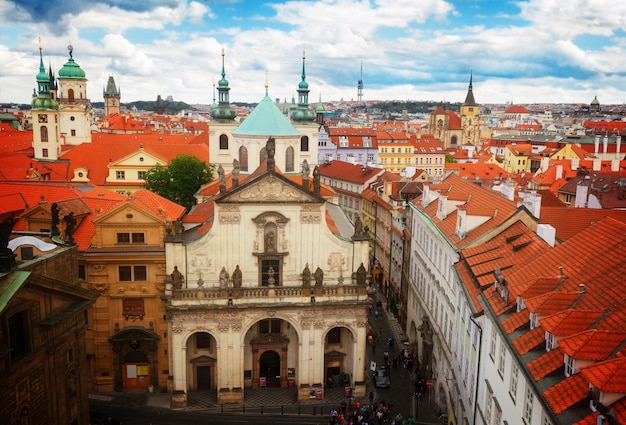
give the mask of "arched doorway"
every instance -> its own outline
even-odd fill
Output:
[[[159,370],[158,363],[158,343],[160,336],[153,331],[140,327],[131,326],[118,331],[109,339],[112,346],[115,367],[114,376],[114,387],[115,391],[121,391],[128,388],[146,388],[150,385],[158,386],[158,382],[157,371]]]
[[[259,366],[260,386],[280,387],[281,375],[281,368],[280,366],[281,362],[280,355],[271,349],[270,351],[266,351],[259,357]]]
[[[325,334],[324,365],[324,369],[326,384],[330,387],[335,387],[351,385],[353,380],[352,377],[354,373],[352,366],[354,363],[354,340],[353,335],[348,328],[341,327],[333,327]]]
[[[186,350],[188,365],[187,374],[188,390],[215,390],[217,387],[217,342],[214,336],[208,332],[202,331],[198,331],[189,336],[186,343]]]

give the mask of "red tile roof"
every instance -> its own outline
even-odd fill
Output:
[[[577,360],[600,361],[607,358],[619,347],[626,341],[626,333],[622,332],[615,332],[603,331],[596,329],[591,329],[583,332],[565,337],[559,340],[559,345],[565,354]]]
[[[359,184],[363,184],[373,179],[386,171],[383,169],[370,167],[337,160],[319,164],[319,168],[321,176],[352,183]]]
[[[588,394],[588,383],[580,374],[576,374],[567,378],[553,386],[544,392],[544,397],[554,413],[559,414],[563,412],[586,397]]]
[[[541,345],[545,342],[545,330],[540,326],[527,332],[516,339],[512,343],[515,349],[522,355],[532,350]]]
[[[585,379],[602,392],[615,393],[626,393],[626,357],[619,357],[617,358],[608,360],[581,368],[580,373]]]
[[[528,371],[530,372],[534,380],[538,381],[558,369],[563,367],[564,363],[564,355],[562,350],[558,347],[533,360],[527,364]]]

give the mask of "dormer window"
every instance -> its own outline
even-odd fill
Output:
[[[575,359],[566,354],[565,355],[565,367],[564,371],[566,378],[575,374]]]
[[[530,328],[531,330],[536,328],[539,324],[538,323],[538,315],[535,313],[530,313]]]
[[[546,351],[550,351],[555,348],[555,340],[554,335],[549,332],[546,332],[546,339],[545,337],[546,343]]]

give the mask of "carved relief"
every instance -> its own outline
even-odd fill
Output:
[[[191,260],[191,265],[199,271],[207,271],[212,268],[212,261],[208,254],[195,254],[195,255]]]
[[[109,286],[108,284],[104,283],[90,283],[89,288],[98,292],[102,293],[108,292]]]
[[[331,252],[328,258],[328,264],[331,269],[342,269],[345,264],[345,258],[344,258],[342,253],[338,252]]]
[[[319,210],[319,205],[302,205],[300,212],[300,221],[303,223],[319,224],[321,221],[321,213]]]
[[[172,328],[172,332],[179,334],[183,332],[184,328],[181,323],[175,323],[177,324],[173,324],[171,330]]]
[[[238,195],[240,199],[248,201],[255,201],[282,200],[286,199],[295,200],[303,199],[304,195],[301,191],[284,183],[271,174],[270,176],[254,185],[246,188],[241,192]]]

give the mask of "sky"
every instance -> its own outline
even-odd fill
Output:
[[[69,58],[68,45],[73,47],[73,58],[86,74],[88,99],[100,103],[109,76],[113,76],[121,94],[121,101],[156,100],[158,95],[191,104],[211,104],[216,96],[214,87],[222,76],[222,51],[231,102],[258,102],[264,97],[267,83],[269,98],[292,101],[301,80],[304,53],[310,103],[358,99],[357,84],[362,75],[364,100],[395,100],[464,102],[471,74],[474,96],[478,104],[511,103],[590,103],[596,95],[601,104],[625,104],[626,98],[626,0],[293,0],[289,1],[231,0],[0,0],[0,102],[30,103],[39,67],[40,44],[46,69],[51,66],[55,74]]]

